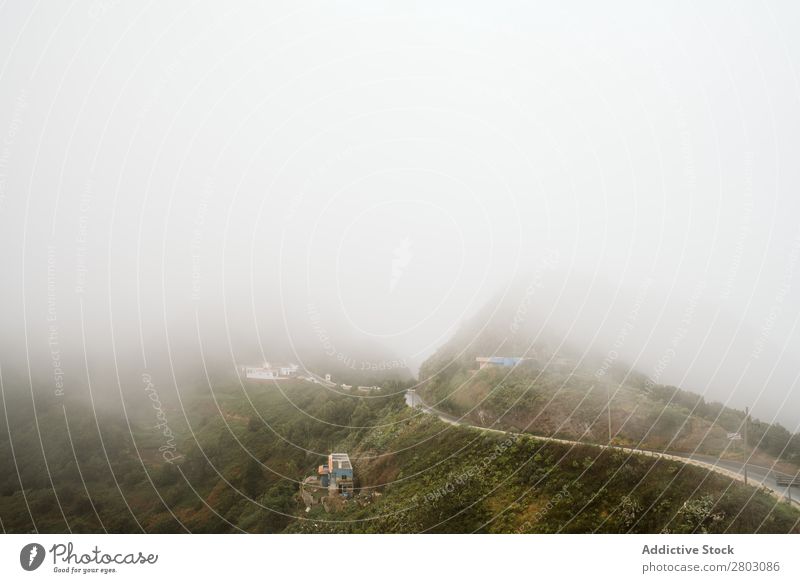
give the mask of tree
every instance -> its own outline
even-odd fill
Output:
[[[262,489],[264,480],[264,479],[261,465],[251,458],[245,463],[240,484],[240,489],[253,499]]]

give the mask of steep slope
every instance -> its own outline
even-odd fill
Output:
[[[800,512],[754,488],[685,464],[603,451],[596,447],[545,443],[528,436],[517,437],[444,424],[431,415],[410,409],[404,402],[405,386],[386,383],[386,396],[371,398],[298,381],[279,384],[217,387],[213,393],[192,392],[179,405],[162,405],[175,439],[177,463],[169,464],[161,454],[165,436],[145,417],[127,419],[112,411],[95,411],[87,402],[69,401],[60,406],[37,403],[38,431],[32,409],[23,398],[5,401],[9,427],[0,427],[0,518],[5,532],[329,532],[724,532],[797,532]],[[317,505],[308,514],[298,495],[300,483],[332,451],[348,451],[355,467],[356,496],[329,513]]]
[[[529,436],[513,436],[445,424],[432,416],[404,409],[384,421],[388,423],[349,443],[361,493],[331,514],[318,506],[287,526],[287,532],[377,533],[386,532],[585,533],[645,533],[800,532],[798,511],[760,491],[714,473],[680,463],[604,450],[596,447],[546,443]]]
[[[517,429],[540,435],[551,435],[597,443],[613,442],[660,450],[695,452],[740,459],[745,455],[741,441],[729,440],[728,433],[743,433],[745,412],[705,400],[701,395],[657,383],[613,358],[583,352],[558,340],[557,335],[533,318],[520,318],[520,299],[514,297],[493,301],[421,366],[419,394],[428,404],[480,426]],[[795,473],[800,465],[800,435],[793,435],[781,426],[750,419],[747,456],[774,469]],[[480,369],[476,357],[521,357],[525,359],[516,366],[490,366]]]

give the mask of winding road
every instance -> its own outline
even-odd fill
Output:
[[[744,482],[744,463],[701,454],[694,454],[679,452],[660,452],[636,448],[590,443],[531,434],[527,434],[536,439],[570,445],[579,445],[597,447],[601,449],[614,449],[626,453],[672,460],[700,467]],[[747,467],[748,484],[764,486],[776,499],[785,501],[789,499],[789,487],[780,486],[776,483],[774,472],[769,468],[749,463]],[[472,425],[459,418],[440,411],[424,403],[414,390],[408,390],[405,395],[406,405],[432,415],[449,424],[462,426],[484,431],[506,434],[515,434],[511,432]],[[800,487],[792,493],[791,502],[800,508],[800,503],[797,499],[800,495]]]

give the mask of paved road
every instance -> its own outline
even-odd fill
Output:
[[[749,463],[747,465],[748,483],[754,484],[760,484],[766,487],[782,497],[788,497],[788,487],[777,485],[773,471],[769,468]],[[689,458],[695,460],[736,473],[741,476],[743,481],[744,471],[744,466],[743,462],[739,461],[716,458],[712,456],[700,454],[690,454],[679,452],[669,452],[677,457]],[[793,499],[800,498],[800,489],[796,488],[792,491]]]
[[[744,467],[742,462],[721,459],[701,454],[691,454],[679,452],[655,452],[641,449],[582,442],[551,437],[540,436],[531,434],[536,439],[570,445],[589,445],[603,449],[615,449],[631,454],[652,456],[657,455],[662,458],[674,460],[704,468],[744,482]],[[752,464],[747,464],[748,484],[760,484],[770,490],[775,497],[785,501],[788,495],[788,487],[778,486],[770,469]],[[407,391],[405,395],[405,402],[409,406],[436,416],[444,422],[454,425],[460,425],[486,431],[505,433],[509,432],[472,425],[459,418],[437,410],[425,404],[414,391]],[[796,487],[792,494],[794,504],[800,506],[797,500],[800,496],[800,489]]]

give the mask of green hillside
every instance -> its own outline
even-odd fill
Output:
[[[393,415],[391,428],[374,429],[353,444],[354,461],[363,494],[334,514],[316,506],[304,519],[290,523],[287,532],[398,532],[573,533],[606,532],[611,533],[800,532],[800,512],[758,490],[698,468],[642,456],[630,456],[589,446],[575,446],[543,442],[529,436],[515,436],[449,425],[432,416],[404,410]],[[376,490],[381,496],[368,496]]]
[[[5,532],[424,532],[797,532],[800,512],[758,490],[684,464],[603,451],[590,445],[574,447],[449,425],[404,405],[402,384],[385,385],[387,396],[369,398],[298,381],[275,385],[231,386],[185,395],[181,402],[164,403],[164,412],[174,434],[178,464],[166,464],[160,450],[165,440],[144,411],[125,417],[113,409],[95,413],[87,402],[37,403],[38,432],[28,398],[7,399],[0,434],[0,521]],[[319,505],[307,512],[298,495],[300,480],[312,473],[330,451],[349,451],[356,473],[356,496],[329,513]]]
[[[615,362],[606,363],[596,355],[586,355],[568,346],[560,346],[549,332],[532,326],[514,326],[514,314],[502,303],[498,309],[482,311],[422,365],[419,375],[422,383],[418,393],[427,404],[479,426],[518,429],[538,435],[553,436],[596,443],[607,443],[609,439],[609,399],[611,436],[614,443],[664,451],[694,452],[737,459],[743,458],[742,443],[728,440],[728,432],[743,432],[745,412],[708,401],[698,394],[653,382],[644,375]],[[748,425],[748,442],[752,449],[753,461],[792,473],[800,468],[800,434],[792,434],[779,424],[770,424],[751,419]],[[489,356],[520,357],[527,358],[515,367],[489,367],[479,370],[476,358]]]

